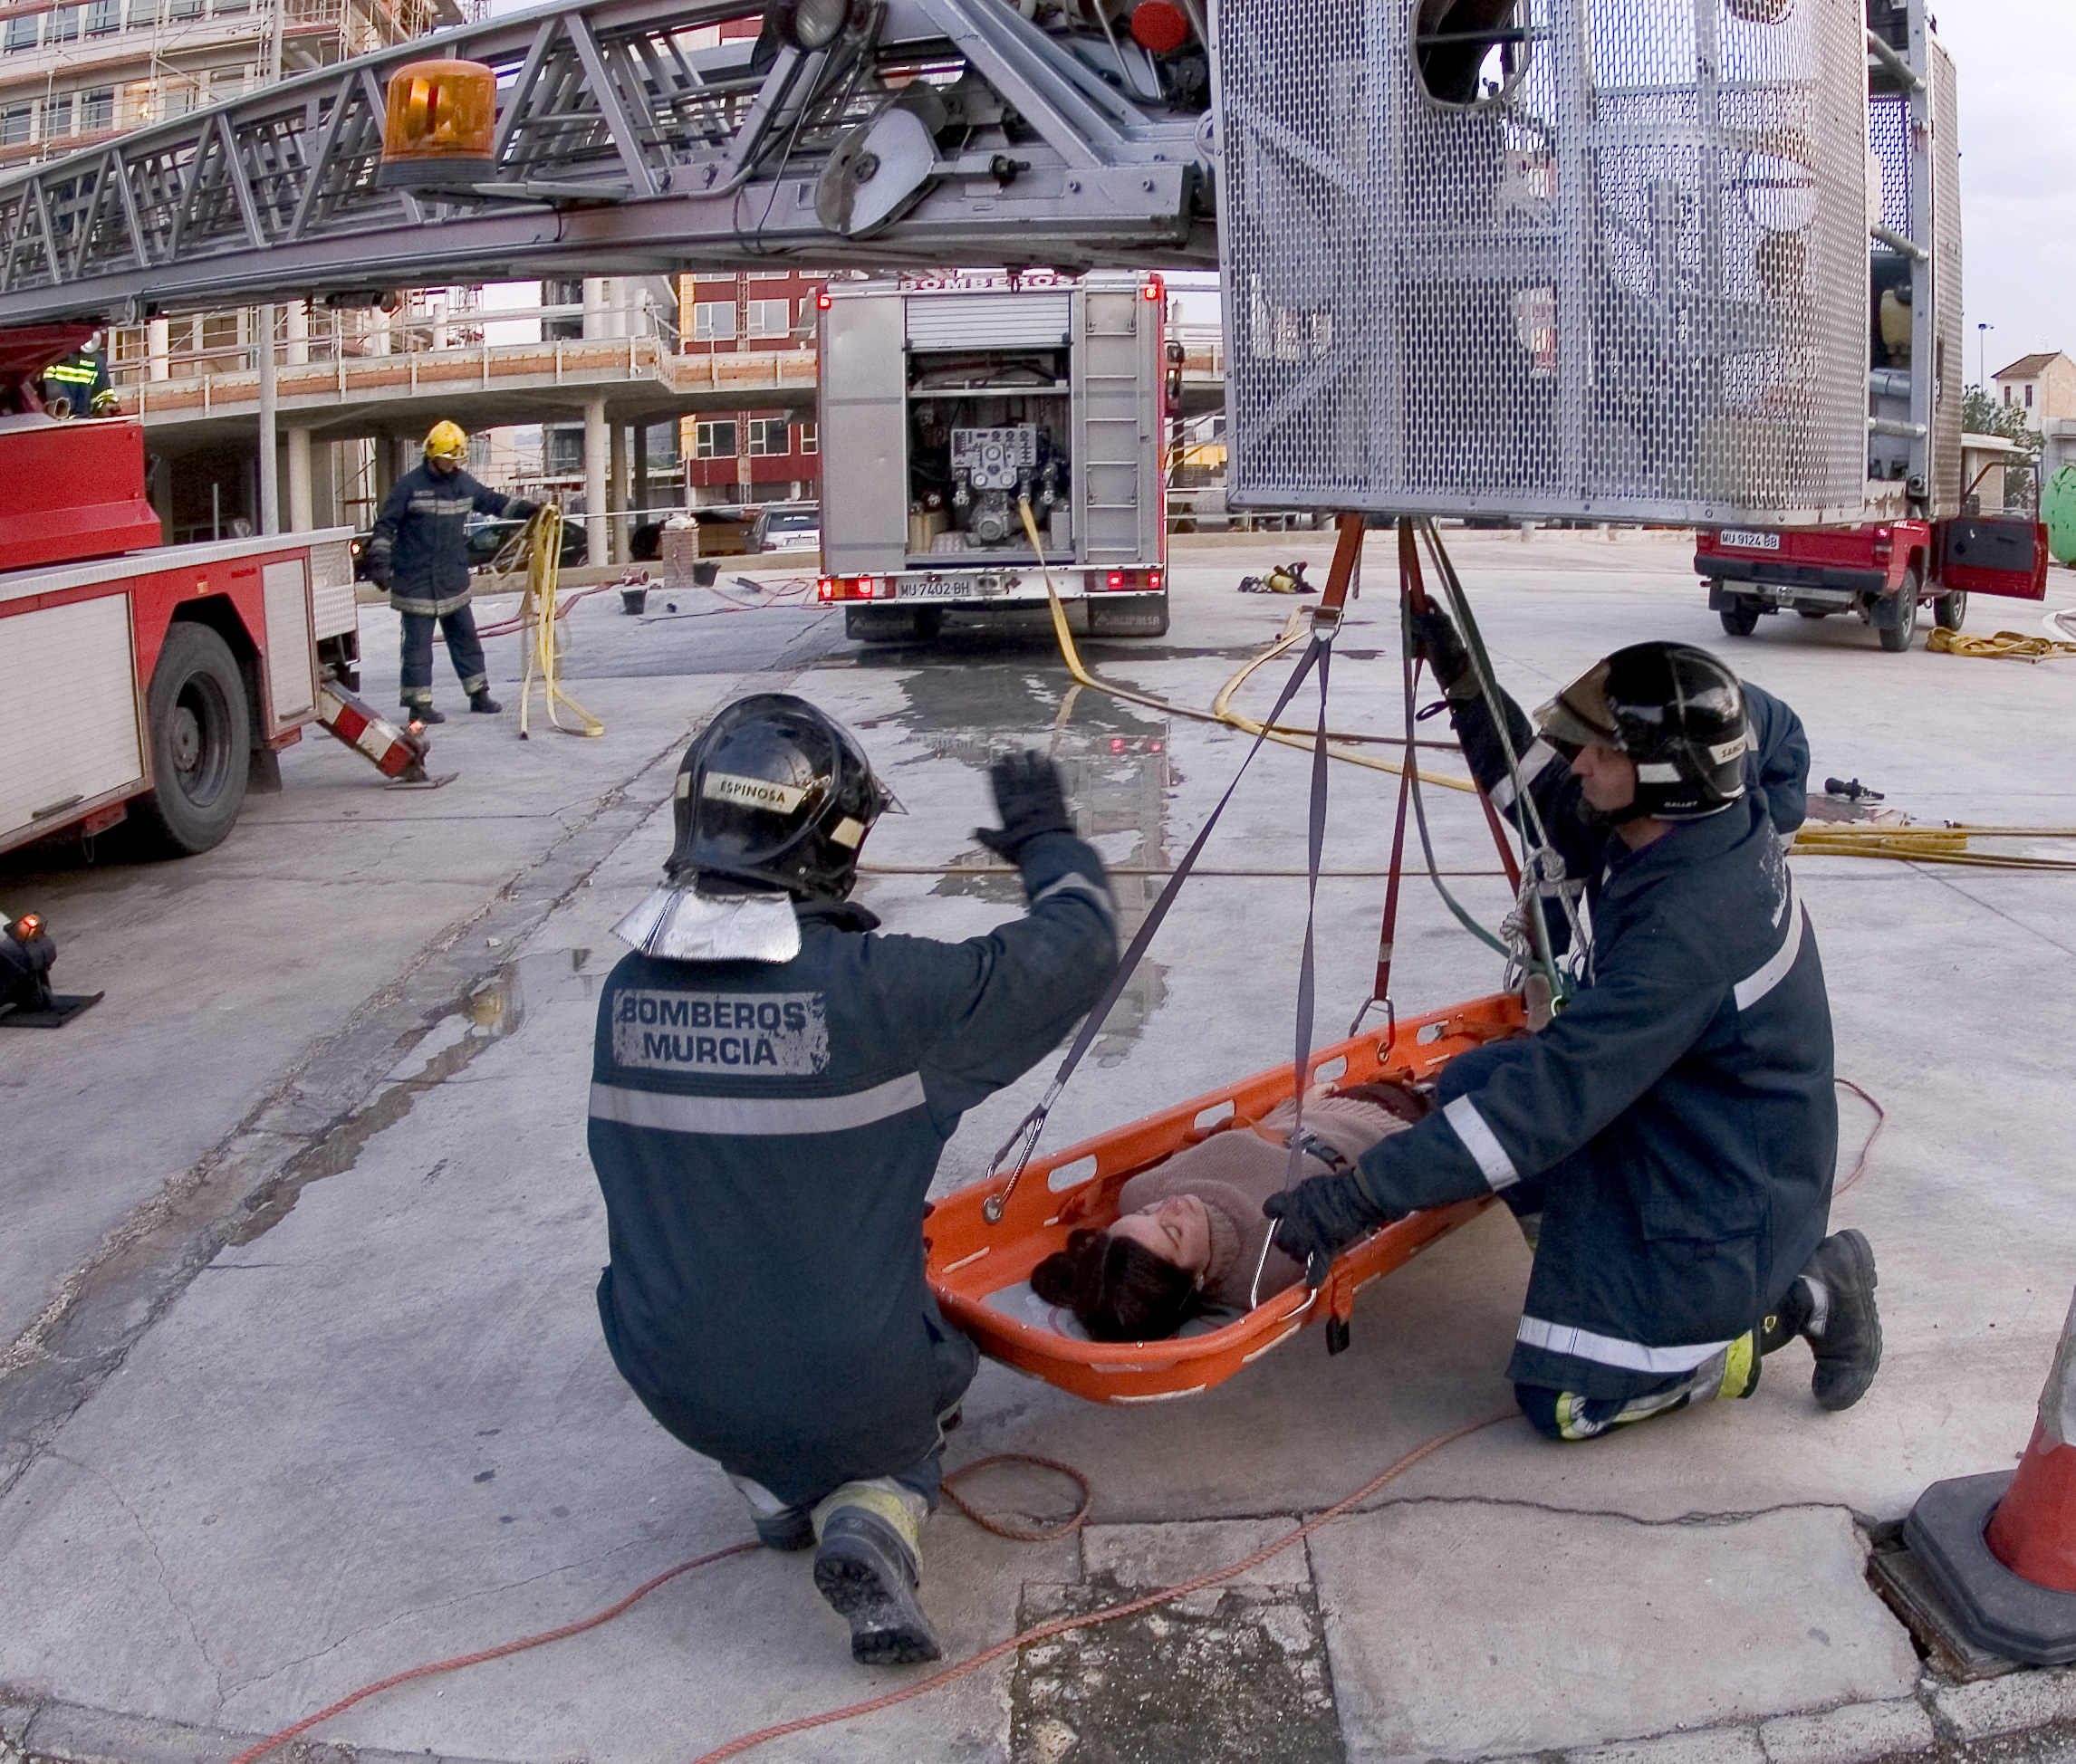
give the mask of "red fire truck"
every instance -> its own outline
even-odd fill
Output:
[[[392,777],[422,762],[424,742],[383,724],[348,690],[358,649],[348,530],[161,547],[159,521],[145,497],[141,425],[120,419],[53,419],[36,395],[34,376],[91,333],[85,326],[47,326],[0,332],[0,471],[7,488],[0,516],[0,852],[62,833],[94,835],[129,819],[143,847],[171,856],[205,851],[229,834],[250,785],[278,787],[278,754],[314,722],[351,742]]]

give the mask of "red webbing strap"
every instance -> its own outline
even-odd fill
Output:
[[[1331,610],[1338,619],[1350,595],[1359,593],[1360,557],[1366,522],[1361,514],[1344,513],[1337,516],[1337,544],[1327,583],[1317,610]]]

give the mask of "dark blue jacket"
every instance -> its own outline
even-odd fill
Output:
[[[1589,1396],[1625,1396],[1693,1369],[1773,1308],[1824,1234],[1837,1151],[1831,1024],[1816,942],[1793,889],[1775,820],[1792,804],[1797,822],[1803,787],[1792,756],[1806,753],[1793,713],[1754,691],[1755,770],[1769,781],[1722,812],[1677,828],[1639,852],[1579,816],[1579,786],[1559,757],[1538,768],[1529,786],[1586,896],[1593,936],[1586,981],[1546,1030],[1528,1039],[1480,1048],[1444,1070],[1440,1112],[1364,1155],[1359,1173],[1378,1203],[1395,1213],[1530,1183],[1541,1187],[1539,1246],[1509,1376]],[[1466,740],[1475,772],[1492,781],[1491,750]]]
[[[384,500],[370,535],[366,565],[370,578],[389,587],[391,605],[400,612],[430,617],[454,612],[469,602],[471,590],[466,526],[471,513],[501,517],[530,513],[533,504],[483,485],[463,470],[443,476],[423,464],[397,482]]]
[[[1020,868],[1031,904],[1027,916],[961,944],[874,934],[875,917],[853,905],[802,906],[803,949],[789,963],[683,963],[628,954],[609,976],[598,1018],[588,1146],[608,1205],[610,1258],[597,1295],[608,1345],[624,1377],[680,1439],[792,1503],[818,1499],[846,1480],[901,1472],[927,1456],[937,1438],[937,1415],[972,1376],[973,1352],[960,1341],[956,1388],[945,1389],[944,1324],[923,1276],[925,1194],[962,1113],[1034,1065],[1089,1008],[1115,966],[1117,942],[1106,875],[1093,848],[1066,835],[1047,835],[1024,847]]]

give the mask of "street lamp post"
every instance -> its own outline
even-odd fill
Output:
[[[1988,384],[1986,373],[1986,334],[1988,331],[1996,327],[1986,322],[1978,322],[1978,378],[1986,398],[1988,394]]]

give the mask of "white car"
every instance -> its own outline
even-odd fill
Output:
[[[820,503],[802,503],[768,505],[757,517],[754,536],[754,548],[761,552],[807,551],[821,553]]]

